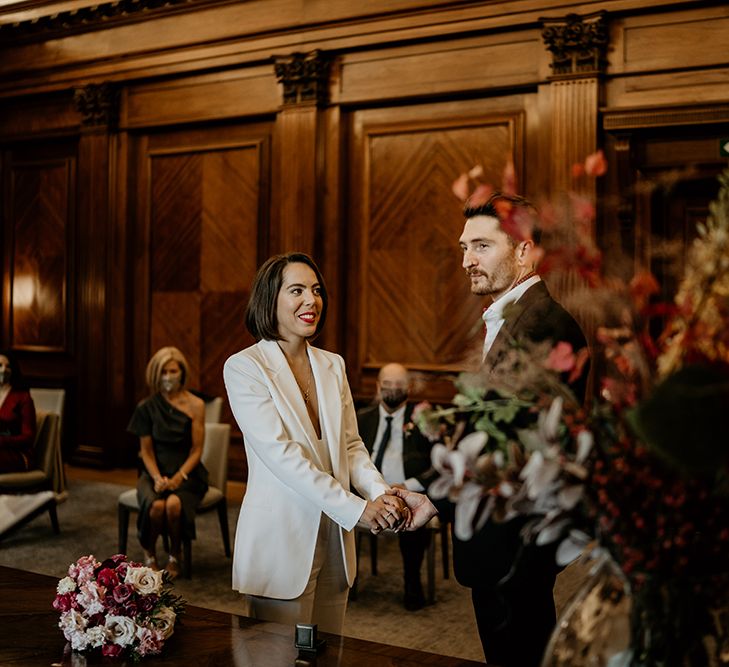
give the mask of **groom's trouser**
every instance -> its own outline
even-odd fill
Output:
[[[551,588],[543,590],[499,591],[473,588],[471,593],[480,637],[487,662],[502,667],[539,667],[545,649],[556,622],[556,615]]]

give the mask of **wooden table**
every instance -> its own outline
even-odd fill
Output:
[[[279,665],[315,665],[319,667],[345,667],[388,666],[411,667],[434,665],[441,667],[464,667],[481,664],[472,661],[322,633],[328,642],[325,650],[313,659],[303,654],[300,659],[294,645],[294,631],[292,627],[259,621],[249,618],[187,605],[182,625],[177,626],[175,634],[166,642],[162,655],[144,659],[141,665],[173,665],[177,667],[275,667]],[[0,566],[0,666],[5,667],[37,667],[103,665],[121,667],[134,665],[132,661],[85,657],[71,653],[57,624],[60,615],[50,607],[55,596],[56,578]]]

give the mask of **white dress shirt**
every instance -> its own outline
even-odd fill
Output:
[[[517,302],[530,287],[542,280],[537,274],[522,283],[514,287],[491,304],[483,313],[482,318],[486,326],[486,335],[484,341],[482,358],[485,359],[492,346],[494,341],[505,321],[503,315],[504,311],[509,304]]]
[[[373,461],[376,459],[387,424],[385,417],[392,417],[390,441],[384,453],[381,473],[388,484],[402,484],[409,490],[421,492],[425,489],[416,478],[405,478],[403,459],[404,433],[404,417],[406,406],[402,406],[392,413],[388,413],[381,403],[378,408],[379,412],[379,422],[371,456]]]

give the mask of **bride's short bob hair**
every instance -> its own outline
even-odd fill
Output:
[[[272,256],[260,267],[254,279],[248,304],[245,313],[245,321],[247,329],[256,340],[282,340],[278,330],[277,310],[278,296],[282,286],[284,269],[288,264],[301,263],[305,264],[311,268],[315,274],[320,287],[320,292],[322,300],[322,308],[315,332],[310,338],[312,339],[318,335],[325,322],[328,304],[328,293],[322,276],[315,262],[308,254],[300,252],[291,252],[284,254]]]
[[[147,364],[145,377],[148,385],[153,394],[161,391],[161,381],[164,366],[170,361],[176,361],[181,371],[181,389],[186,386],[189,376],[189,365],[184,355],[178,348],[171,346],[161,347],[152,357]]]

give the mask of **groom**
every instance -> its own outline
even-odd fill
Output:
[[[463,256],[462,265],[468,275],[473,295],[490,297],[490,304],[483,314],[485,329],[482,358],[484,373],[491,374],[498,370],[511,346],[520,342],[563,341],[570,343],[575,352],[587,347],[584,335],[573,317],[551,297],[535,266],[535,248],[540,236],[534,207],[524,198],[496,193],[485,203],[465,206],[464,214],[466,221],[459,241]],[[554,546],[540,547],[524,544],[519,532],[528,518],[522,517],[503,523],[489,522],[467,542],[454,538],[454,568],[457,580],[472,589],[472,599],[480,636],[487,660],[503,667],[538,667],[557,618],[552,593],[557,572]],[[573,389],[580,400],[584,398],[587,374],[587,363]]]

